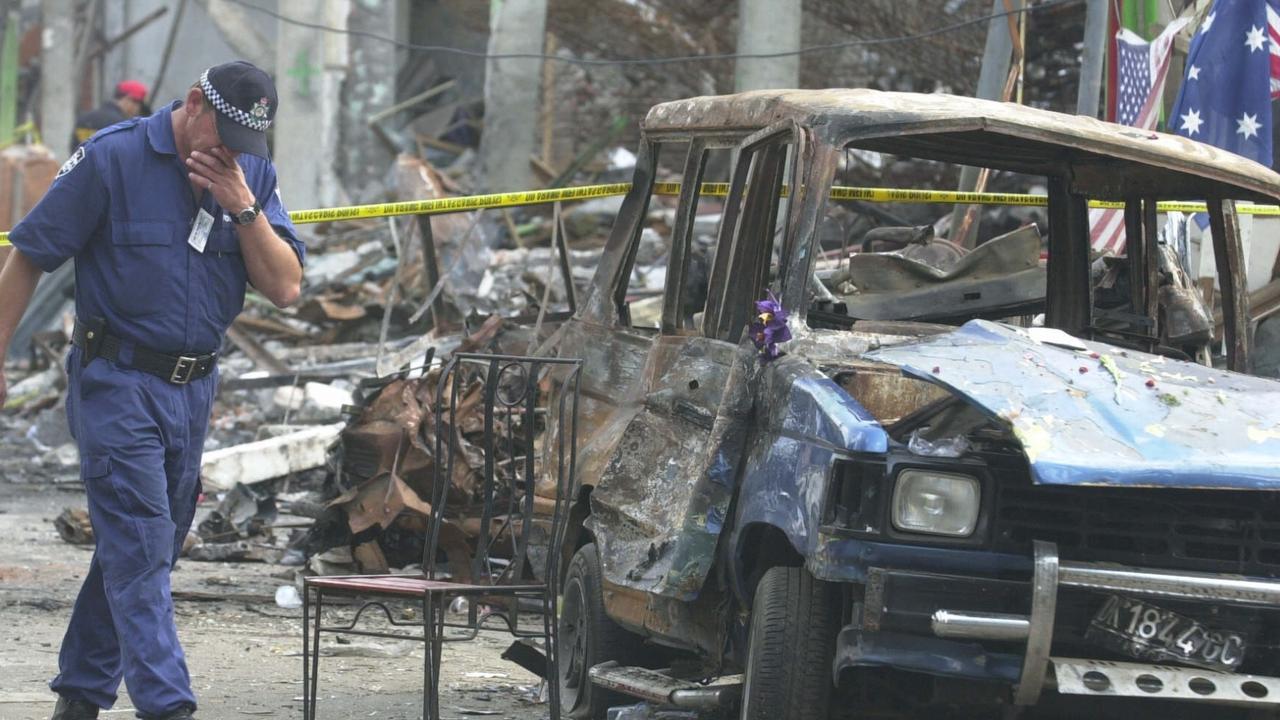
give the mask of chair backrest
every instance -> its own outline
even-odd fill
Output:
[[[427,440],[434,454],[430,526],[422,565],[429,578],[435,578],[441,530],[445,522],[459,523],[475,532],[470,572],[472,584],[537,584],[530,576],[539,576],[555,588],[575,471],[580,360],[457,353],[444,366],[439,374],[434,405],[434,437]],[[554,498],[536,498],[539,476],[552,481]],[[539,440],[554,445],[539,453]],[[533,561],[536,556],[546,557],[544,564]]]

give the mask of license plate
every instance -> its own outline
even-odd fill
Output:
[[[1240,633],[1211,629],[1188,617],[1153,605],[1145,601],[1112,594],[1094,617],[1086,633],[1086,639],[1136,659],[1157,663],[1174,662],[1210,669],[1232,671],[1239,667],[1245,656],[1246,640]]]

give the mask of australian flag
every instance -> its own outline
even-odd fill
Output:
[[[1271,100],[1280,94],[1280,0],[1215,0],[1209,13],[1198,28],[1190,46],[1183,84],[1168,123],[1171,130],[1181,135],[1237,153],[1269,167],[1273,161]]]

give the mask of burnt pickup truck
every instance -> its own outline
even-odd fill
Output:
[[[738,708],[742,718],[803,719],[951,705],[1018,708],[1083,702],[1101,707],[1177,703],[1178,711],[1271,713],[1280,697],[1280,382],[1249,376],[1250,330],[1236,202],[1274,203],[1280,196],[1280,176],[1252,162],[1190,140],[1030,108],[941,95],[825,90],[755,92],[658,104],[644,120],[636,174],[591,286],[554,337],[558,355],[584,359],[578,485],[567,543],[560,634],[562,697],[576,718],[602,717],[619,692],[677,706]],[[901,157],[988,168],[1048,190],[1043,219],[968,249],[935,239],[881,252],[822,252],[849,226],[841,175],[853,163],[887,168]],[[1205,201],[1217,272],[1222,326],[1189,286],[1159,201]],[[648,218],[667,211],[667,264],[661,300],[642,298],[631,285]],[[1107,201],[1126,229],[1126,252],[1106,259],[1090,252],[1090,201]],[[683,168],[675,211],[660,209],[658,168]]]

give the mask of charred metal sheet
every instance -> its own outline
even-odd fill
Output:
[[[739,349],[730,370],[701,456],[698,460],[694,476],[694,491],[684,514],[683,523],[674,543],[670,567],[656,591],[660,594],[683,599],[693,598],[699,593],[715,560],[715,550],[726,521],[750,427],[753,392],[748,379],[754,374],[757,363],[755,353],[744,347]]]
[[[395,380],[385,386],[363,411],[355,423],[343,432],[344,471],[359,479],[370,479],[382,472],[387,472],[399,461],[399,474],[411,474],[430,469],[430,461],[424,448],[409,449],[409,438],[417,434],[424,415],[416,383],[408,380]]]
[[[584,322],[574,322],[567,325],[564,336],[557,348],[560,357],[578,357],[583,359],[582,382],[579,413],[581,422],[578,438],[578,482],[593,487],[602,475],[623,436],[623,430],[639,410],[642,381],[650,339],[627,331]],[[554,446],[551,437],[544,447]]]
[[[1280,484],[1280,383],[1063,336],[1042,342],[1030,331],[983,321],[972,321],[953,333],[869,353],[868,359],[895,364],[911,375],[937,383],[966,398],[1010,429],[1021,444],[1037,483],[1067,485],[1111,485],[1198,488],[1276,489]]]
[[[373,537],[395,525],[416,535],[424,535],[429,527],[430,504],[422,499],[415,490],[393,473],[385,472],[334,499],[328,506],[340,509],[345,517],[352,537]],[[465,580],[470,578],[470,569],[466,561],[471,555],[467,534],[452,520],[442,524],[439,543],[454,570],[455,577]],[[386,559],[377,543],[371,540],[355,546],[363,555],[356,555],[357,562],[366,570],[386,565]],[[371,533],[370,529],[375,527],[380,529]]]
[[[685,599],[695,598],[714,558],[713,552],[727,510],[740,451],[750,394],[740,380],[729,381],[737,348],[704,338],[671,336],[656,341],[639,378],[644,396],[639,410],[619,434],[620,439],[591,496],[593,514],[589,523],[599,545],[604,576],[615,584]]]
[[[1002,317],[1039,311],[1044,305],[1047,272],[1038,265],[1041,246],[1040,233],[1034,225],[1028,225],[1013,232],[990,240],[959,260],[954,267],[943,270],[899,254],[885,253],[861,253],[850,256],[846,278],[859,292],[841,296],[850,317],[877,320],[936,320],[955,317],[970,318],[977,316]]]
[[[435,381],[435,374],[419,380],[397,380],[386,385],[361,413],[354,423],[343,431],[343,470],[354,479],[362,483],[371,481],[382,474],[392,472],[420,497],[431,497],[431,486],[434,476],[434,464],[423,438],[423,424],[427,423],[426,433],[434,436],[427,399]],[[463,503],[475,487],[474,462],[468,462],[464,453],[454,467],[450,500]],[[453,429],[458,442],[462,442],[460,433],[478,430],[476,423],[479,387],[471,387],[460,401],[461,427]]]
[[[358,534],[375,525],[379,525],[384,529],[390,526],[403,510],[409,509],[426,516],[431,512],[430,504],[420,498],[418,494],[393,473],[386,472],[336,498],[329,505],[344,508],[352,534]]]
[[[895,293],[930,286],[963,278],[990,279],[1012,274],[1037,267],[1041,248],[1041,236],[1035,225],[1027,225],[1010,233],[991,239],[960,259],[951,267],[944,270],[904,255],[888,253],[860,253],[849,256],[848,278],[862,293]]]

